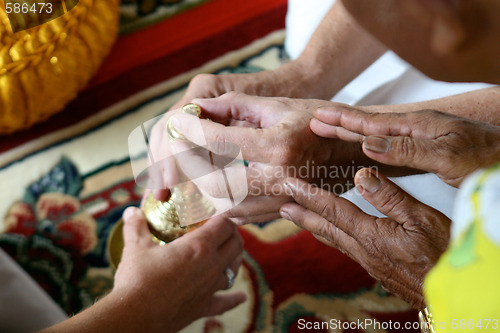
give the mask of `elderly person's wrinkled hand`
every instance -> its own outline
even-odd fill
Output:
[[[370,275],[379,280],[385,289],[401,297],[417,309],[422,309],[424,305],[422,286],[424,276],[435,264],[440,256],[446,249],[449,239],[450,220],[441,213],[419,202],[375,170],[366,168],[357,172],[355,179],[356,185],[363,197],[387,217],[379,218],[366,214],[349,201],[298,179],[286,179],[286,184],[296,203],[287,203],[281,207],[281,216],[314,233],[317,239],[344,252],[364,267]]]
[[[239,223],[264,222],[279,217],[279,208],[281,204],[292,199],[283,191],[282,181],[289,176],[298,177],[326,186],[340,194],[348,190],[355,172],[351,170],[353,161],[358,161],[359,157],[365,158],[359,148],[359,144],[321,138],[314,134],[308,126],[313,116],[313,110],[327,102],[318,100],[305,100],[282,98],[271,98],[251,96],[240,93],[229,93],[215,99],[200,99],[192,101],[201,106],[205,116],[214,121],[202,120],[202,131],[198,131],[191,124],[200,121],[191,115],[177,114],[172,120],[174,127],[193,143],[201,145],[205,143],[212,147],[227,146],[229,142],[241,148],[243,158],[249,162],[246,172],[249,196],[240,204],[228,212],[227,216]],[[218,189],[203,188],[211,195],[217,196]],[[343,171],[332,175],[331,165]],[[216,148],[213,153],[218,153]]]
[[[224,272],[227,267],[237,273],[240,264],[243,245],[235,224],[221,217],[211,219],[201,227],[164,246],[160,246],[153,242],[145,220],[140,210],[129,208],[124,215],[124,238],[125,244],[122,260],[117,269],[112,294],[121,295],[126,302],[132,315],[138,322],[142,322],[142,330],[150,332],[157,331],[175,332],[200,317],[218,315],[236,306],[245,300],[245,295],[241,293],[213,294],[217,291],[227,287],[228,279]]]
[[[363,141],[363,152],[371,159],[388,165],[409,167],[437,174],[444,181],[453,186],[458,187],[466,176],[481,168],[490,166],[500,159],[500,127],[486,123],[467,119],[435,111],[427,110],[404,113],[369,113],[349,107],[319,108],[315,113],[315,119],[311,121],[311,128],[313,132],[322,137],[342,139],[349,141]]]

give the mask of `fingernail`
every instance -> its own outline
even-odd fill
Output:
[[[363,138],[363,146],[368,150],[379,153],[387,153],[390,149],[390,143],[388,139],[372,136],[368,136]]]
[[[281,216],[287,220],[291,221],[292,223],[293,221],[289,213],[283,210],[281,210],[280,213]]]
[[[124,211],[123,216],[123,218],[125,221],[138,216],[142,215],[142,214],[141,210],[135,207],[129,207]]]
[[[169,121],[170,121],[173,127],[175,128],[179,128],[180,126],[180,121],[176,116],[172,116]]]
[[[381,180],[373,174],[371,172],[369,176],[364,176],[360,177],[358,181],[358,185],[362,187],[362,189],[363,189],[371,193],[374,193],[380,188],[381,184]]]
[[[285,193],[293,198],[294,196],[294,194],[289,184],[285,182],[284,185]]]

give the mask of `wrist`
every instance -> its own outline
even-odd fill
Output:
[[[174,323],[173,323],[169,309],[160,309],[154,305],[157,304],[152,300],[146,298],[140,288],[132,288],[130,289],[113,289],[111,293],[94,305],[100,305],[100,311],[109,323],[108,327],[113,328],[119,328],[114,331],[129,332],[136,332],[140,331],[151,332],[176,332]],[[156,314],[161,311],[160,315]]]
[[[312,64],[299,58],[299,59],[289,62],[274,70],[269,73],[273,76],[270,79],[277,84],[279,91],[279,96],[294,98],[306,98],[329,99],[336,93],[332,91],[330,82],[325,82],[325,77],[319,67]]]

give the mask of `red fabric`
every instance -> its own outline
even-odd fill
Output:
[[[316,294],[330,292],[347,293],[356,291],[362,288],[372,288],[375,282],[360,265],[353,265],[352,260],[334,248],[327,247],[318,241],[308,232],[302,232],[275,243],[264,243],[256,240],[254,236],[242,230],[242,235],[245,241],[245,248],[260,265],[270,288],[275,291],[275,304],[280,304],[292,295],[299,293]],[[332,271],[337,270],[343,274],[332,275]],[[330,279],[323,279],[326,275]],[[301,281],[300,285],[296,281]]]
[[[44,123],[35,126],[29,130],[11,135],[7,140],[0,140],[0,153],[6,151],[43,135],[74,124],[131,95],[160,82],[199,66],[232,50],[240,48],[273,31],[285,28],[286,0],[213,0],[150,27],[119,38],[109,56],[85,91],[63,111]]]
[[[274,332],[327,332],[323,329],[304,330],[304,323],[311,327],[316,323],[352,324],[342,332],[366,332],[375,327],[364,322],[364,318],[375,319],[386,327],[388,332],[420,332],[415,328],[404,330],[406,324],[416,324],[417,313],[385,293],[360,265],[338,251],[318,241],[307,231],[297,231],[293,224],[282,220],[271,222],[263,226],[244,226],[238,229],[244,239],[243,276],[235,285],[246,291],[251,307],[239,314],[243,317],[225,321],[218,317],[207,319],[202,332],[211,333],[223,330],[231,333],[233,320],[245,322],[244,332],[268,332],[272,326]],[[94,174],[86,175],[77,174],[75,166],[65,160],[27,189],[26,201],[14,203],[7,217],[10,222],[5,234],[0,235],[0,247],[8,253],[69,313],[77,312],[89,305],[84,303],[92,296],[91,300],[100,298],[112,288],[111,274],[103,274],[98,280],[91,269],[109,269],[106,248],[111,229],[118,220],[126,207],[132,203],[138,204],[142,197],[127,171],[116,178],[114,185],[109,187],[96,181],[105,172],[109,175],[113,170],[113,164],[103,168]],[[52,187],[43,188],[40,184],[55,182],[64,192],[55,194]],[[93,195],[82,198],[72,190],[85,186],[84,191]],[[329,313],[333,318],[342,318],[342,322],[325,318]],[[281,223],[280,228],[272,228],[274,224]],[[119,196],[128,200],[116,200]],[[72,274],[67,274],[68,266]]]
[[[360,265],[336,249],[326,246],[318,241],[308,231],[303,231],[277,242],[264,242],[243,228],[240,228],[240,233],[244,239],[245,251],[257,262],[264,276],[263,277],[273,294],[273,312],[277,311],[279,306],[295,295],[300,294],[318,295],[316,294],[345,295],[373,288],[376,282]],[[417,313],[411,309],[394,313],[387,313],[383,312],[369,313],[371,317],[375,318],[382,323],[396,322],[400,323],[401,330],[394,329],[394,324],[389,331],[394,332],[402,331],[409,332],[419,332],[415,329],[404,330],[405,323],[414,323]],[[296,319],[289,328],[289,333],[303,331],[299,327],[298,319],[303,319],[311,325],[315,322],[322,323],[321,318],[303,316]],[[256,322],[258,306],[253,311],[252,325]],[[343,332],[360,332],[356,329],[347,329]],[[246,332],[251,332],[256,328],[251,325]],[[313,330],[307,332],[327,332],[324,330]],[[252,281],[256,281],[258,277],[251,275]],[[258,290],[256,283],[253,289]]]
[[[163,73],[169,76],[181,73],[193,67],[192,60],[202,64],[230,50],[237,49],[270,32],[284,27],[284,18],[287,0],[213,0],[205,4],[161,22],[149,29],[144,29],[132,34],[123,36],[112,50],[109,58],[103,65],[100,72],[91,83],[91,85],[99,84],[130,70],[161,59],[166,55],[187,51],[191,55],[177,60],[175,64],[185,66],[185,68],[178,68],[172,64],[169,73]],[[208,40],[212,43],[199,43]]]

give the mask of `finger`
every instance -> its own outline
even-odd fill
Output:
[[[238,275],[243,256],[241,252],[232,262],[227,268],[228,268],[234,273],[235,277]],[[223,277],[219,280],[219,282],[217,290],[221,290],[228,289],[228,282],[229,284],[228,278],[226,274],[226,270],[224,269]]]
[[[178,182],[178,174],[176,168],[175,160],[171,155],[159,161],[154,162],[148,165],[147,168],[140,173],[136,177],[136,181],[137,185],[143,188],[147,189],[156,190],[160,190],[169,189]]]
[[[369,157],[377,161],[388,165],[409,167],[436,173],[439,168],[437,161],[441,161],[438,141],[434,140],[444,135],[436,125],[440,123],[438,120],[446,116],[440,113],[426,110],[417,112],[401,113],[369,113],[359,110],[346,107],[339,107],[335,108],[324,108],[316,110],[315,115],[322,122],[365,136],[363,143],[363,151]],[[337,134],[346,136],[347,134],[343,132]]]
[[[266,214],[254,216],[236,217],[238,218],[230,218],[233,222],[240,226],[253,223],[263,223],[272,221],[277,219],[281,217],[278,211],[277,212]]]
[[[200,237],[205,238],[201,241],[211,242],[217,248],[223,244],[229,239],[234,236],[237,226],[232,222],[226,218],[221,216],[217,216],[208,220],[202,227],[195,230],[178,239],[178,240],[190,242],[192,237]]]
[[[349,131],[341,127],[335,126],[330,125],[322,122],[317,119],[313,118],[310,123],[310,128],[316,135],[327,138],[338,139],[345,141],[358,142],[362,142],[363,136],[359,134]]]
[[[438,173],[442,157],[442,150],[436,140],[419,139],[403,136],[392,137],[388,136],[368,136],[363,139],[363,152],[370,158],[384,164],[396,166],[403,166],[427,171],[433,173]]]
[[[329,221],[316,213],[301,206],[295,203],[287,203],[281,207],[280,211],[282,217],[293,222],[297,225],[326,240],[330,243],[329,245],[334,247],[354,257],[358,256],[360,252],[360,246],[354,238],[343,231],[336,226],[334,221]]]
[[[432,125],[432,121],[426,112],[394,113],[370,113],[349,107],[340,106],[338,107],[320,108],[315,111],[315,118],[326,124],[343,128],[352,132],[367,136],[372,135],[397,136],[410,136],[421,138],[426,138],[428,127]]]
[[[148,161],[147,176],[148,174],[146,188],[155,189],[166,189],[171,187],[171,184],[175,184],[178,177],[175,166],[175,159],[171,158],[171,142],[169,141],[166,129],[166,125],[172,116],[181,112],[181,109],[176,109],[165,114],[154,126],[149,137]]]
[[[173,147],[178,164],[184,174],[191,180],[201,189],[205,191],[208,195],[214,198],[221,198],[238,200],[238,204],[248,193],[248,187],[247,182],[242,180],[247,178],[243,160],[238,159],[239,150],[230,152],[226,156],[226,153],[220,154],[216,154],[202,147],[191,147],[185,142],[176,142]]]
[[[243,161],[239,156],[239,148],[237,152],[233,148],[221,147],[215,149],[219,152],[225,150],[222,154],[211,152],[203,147],[190,147],[188,143],[184,142],[176,142],[172,147],[175,152],[175,156],[184,174],[209,196],[213,198],[223,198],[228,199],[231,197],[237,205],[248,195],[253,197],[268,196],[282,196],[284,193],[281,181],[278,177],[283,177],[283,171],[280,167],[261,163],[251,162],[248,167],[245,167]],[[213,145],[209,144],[208,148],[212,149]],[[246,182],[242,181],[244,178]]]
[[[247,300],[247,298],[245,294],[241,292],[232,292],[234,293],[229,293],[213,295],[206,308],[202,316],[205,317],[220,315],[229,310],[239,305]]]
[[[219,247],[220,261],[222,267],[224,268],[228,267],[232,267],[237,257],[240,256],[243,250],[243,241],[237,230],[236,230],[232,236],[224,243]],[[236,269],[232,271],[236,273]]]
[[[141,210],[135,207],[129,207],[124,211],[123,216],[124,225],[123,230],[124,244],[125,242],[125,249],[130,248],[134,248],[138,245],[149,244],[151,243],[151,235],[148,228],[147,223]]]
[[[216,98],[206,99],[196,99],[191,102],[200,105],[207,117],[214,120],[226,120],[226,122],[219,122],[228,126],[227,120],[229,119],[248,122],[257,125],[261,128],[266,128],[275,124],[276,117],[279,117],[285,114],[287,110],[279,103],[274,103],[270,98],[247,95],[240,92],[230,92]]]
[[[164,189],[162,190],[155,190],[154,193],[154,198],[159,201],[167,201],[170,195],[170,191],[168,189]]]
[[[233,261],[229,267],[235,274],[237,277],[243,258],[243,253],[240,253]]]
[[[146,199],[149,195],[149,194],[153,192],[151,189],[145,189],[143,195],[143,196],[141,200],[140,206],[141,208],[145,206],[144,205],[146,201]]]
[[[432,208],[421,203],[392,182],[376,170],[368,168],[360,169],[356,174],[354,181],[359,191],[366,200],[382,213],[386,215],[400,224],[413,221],[415,216],[421,216],[424,214],[442,214]]]
[[[184,114],[178,114],[171,118],[172,124],[176,129],[191,142],[199,146],[207,146],[207,142],[212,143],[230,143],[240,147],[244,158],[247,160],[252,160],[264,162],[268,162],[269,158],[265,159],[266,154],[269,150],[269,146],[274,140],[275,134],[275,130],[271,129],[265,132],[261,129],[248,128],[242,127],[235,127],[231,126],[227,127],[218,123],[206,120],[201,120],[195,116]]]
[[[302,180],[295,178],[287,178],[285,184],[289,189],[294,199],[300,206],[317,214],[324,219],[331,222],[330,223],[358,241],[361,229],[373,226],[375,222],[375,218],[364,213],[356,206],[346,199],[339,197],[328,191],[316,187]],[[314,229],[318,235],[325,237],[329,229],[322,229],[328,225],[324,223],[320,224],[317,221],[314,225],[321,229]]]
[[[398,296],[402,299],[409,303],[414,309],[419,310],[423,309],[425,306],[425,300],[422,294],[421,283],[417,290],[413,288],[409,288],[408,285],[402,283],[396,280],[392,279],[390,280],[380,280],[382,287],[387,291],[393,294]],[[412,279],[411,273],[407,278]]]
[[[249,217],[253,216],[266,215],[274,213],[278,213],[279,207],[283,204],[294,200],[290,196],[268,197],[270,196],[261,196],[257,197],[248,197],[242,202],[224,214],[226,217],[231,218]]]

